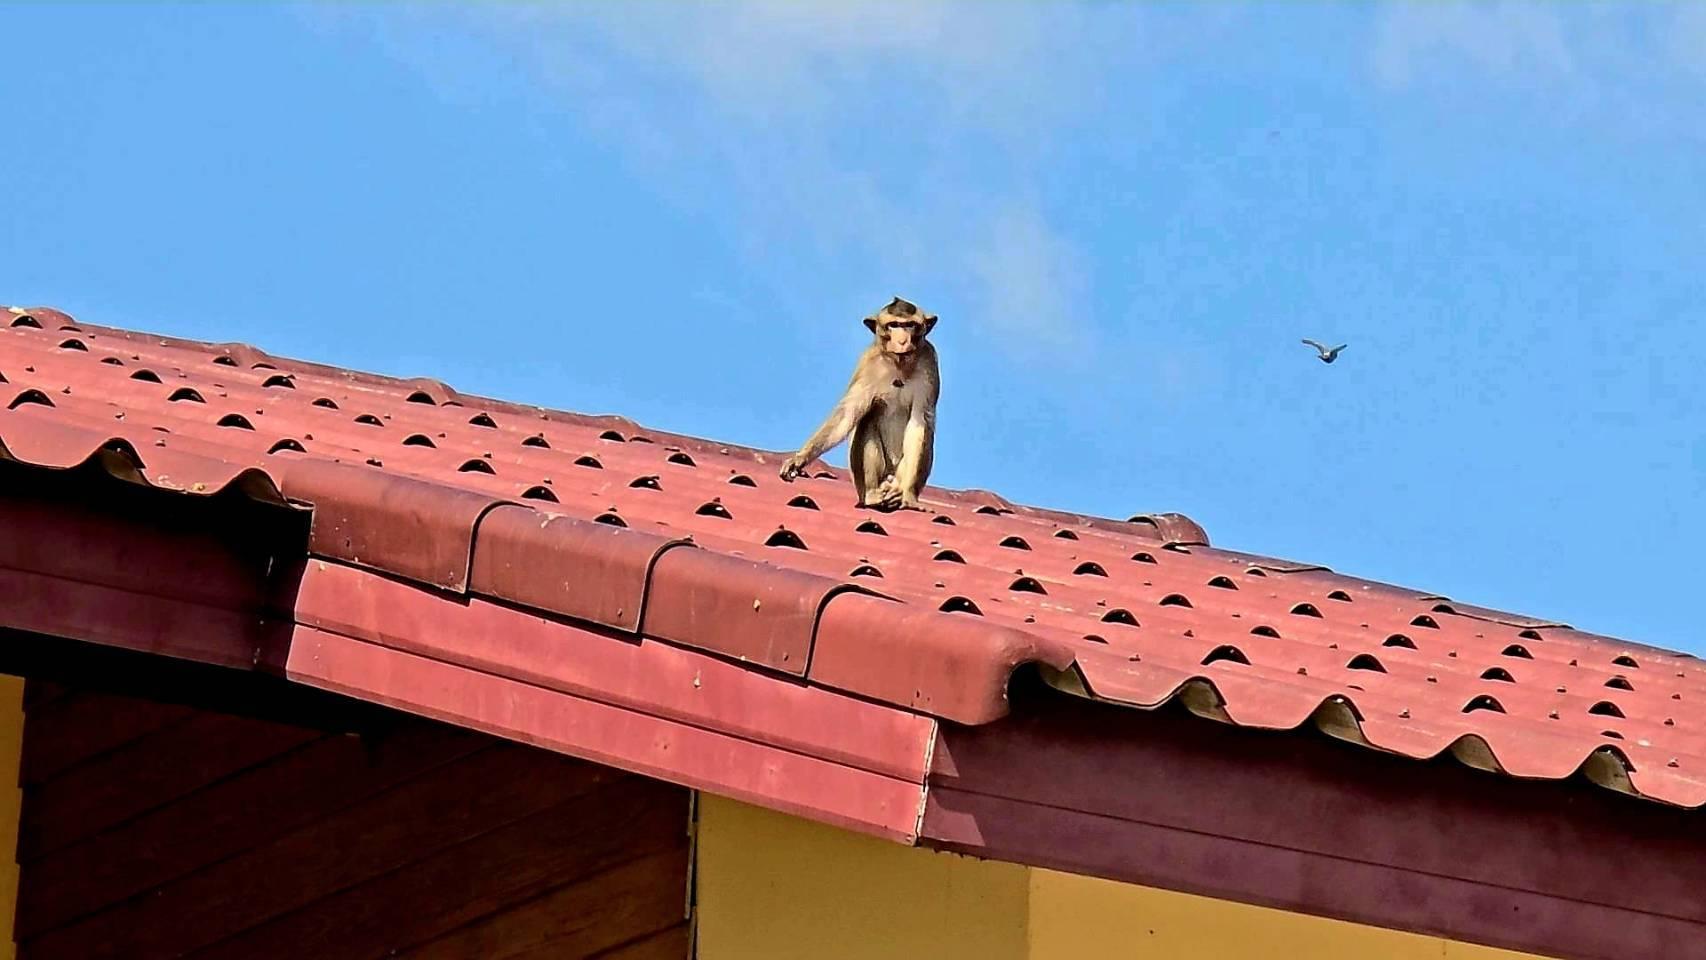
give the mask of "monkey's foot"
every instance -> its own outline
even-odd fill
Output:
[[[882,481],[874,492],[878,502],[887,507],[891,508],[899,505],[904,498],[904,494],[896,478],[891,474]]]
[[[899,508],[907,497],[895,475],[891,473],[882,479],[879,484],[862,492],[858,504],[860,508],[877,510],[888,512]]]

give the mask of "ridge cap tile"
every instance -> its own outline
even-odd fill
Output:
[[[309,543],[310,552],[460,593],[467,589],[477,526],[489,510],[512,501],[463,488],[350,464],[316,459],[292,459],[281,469],[280,488],[289,499],[314,506]]]
[[[798,677],[805,677],[812,659],[819,618],[827,603],[839,593],[869,592],[862,586],[703,549],[662,551],[652,566],[640,628],[641,635],[728,656]]]
[[[633,633],[640,633],[642,613],[653,568],[666,550],[695,546],[686,538],[671,538],[541,511],[518,504],[507,503],[494,506],[481,520],[475,538],[469,592]]]
[[[821,619],[808,678],[813,682],[903,706],[969,725],[993,722],[1009,713],[1008,687],[1015,671],[1024,664],[1040,663],[1060,672],[1073,666],[1073,652],[1067,645],[1017,628],[987,623],[968,615],[943,612],[869,595],[848,595],[828,604]]]

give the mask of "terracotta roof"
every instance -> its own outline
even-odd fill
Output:
[[[1054,687],[1086,698],[1148,709],[1177,699],[1196,714],[1243,726],[1284,729],[1308,726],[1374,749],[1425,759],[1447,751],[1468,765],[1521,777],[1559,779],[1580,772],[1603,786],[1682,807],[1706,804],[1706,671],[1697,659],[1295,563],[1214,548],[1198,525],[1176,514],[1103,519],[1014,505],[988,492],[928,490],[929,514],[857,511],[845,472],[826,468],[790,485],[776,478],[777,454],[649,430],[619,417],[586,416],[462,395],[439,381],[395,379],[269,356],[248,345],[199,343],[86,325],[52,309],[9,309],[0,318],[0,457],[61,469],[96,460],[118,477],[197,495],[237,487],[255,498],[313,504],[310,552],[422,587],[478,596],[732,660],[779,691],[820,688],[962,724],[986,724],[1007,712],[1007,684],[1016,666],[1034,662]]]

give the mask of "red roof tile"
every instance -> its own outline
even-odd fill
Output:
[[[78,324],[56,310],[11,308],[0,316],[0,457],[61,469],[96,458],[116,476],[194,494],[238,486],[252,496],[314,504],[311,552],[440,589],[467,592],[744,661],[751,669],[973,725],[1002,716],[1012,670],[1031,662],[1060,690],[1146,709],[1177,699],[1197,714],[1244,726],[1288,729],[1305,725],[1380,750],[1426,759],[1447,750],[1466,764],[1522,777],[1561,779],[1579,771],[1603,786],[1685,807],[1706,805],[1706,671],[1697,659],[1293,563],[1215,549],[1197,525],[1175,514],[1111,520],[1018,506],[981,491],[928,490],[932,514],[858,511],[844,471],[825,469],[790,485],[776,478],[777,455],[648,430],[622,418],[585,416],[465,396],[438,382],[388,378],[269,356],[249,346],[204,344]]]

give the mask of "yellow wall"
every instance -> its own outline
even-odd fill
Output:
[[[695,863],[698,960],[850,960],[881,957],[932,958],[936,960],[1028,960],[1025,939],[1028,878],[1024,867],[922,850],[841,830],[700,793]]]
[[[1063,960],[1075,957],[1189,957],[1193,960],[1224,960],[1273,957],[1307,957],[1312,960],[1534,960],[1529,955],[1378,928],[1046,870],[1032,870],[1029,907],[1029,960]]]
[[[911,848],[703,794],[699,797],[696,869],[698,960],[796,960],[803,957],[844,960],[928,957],[938,960],[1084,960],[1143,957],[1219,960],[1296,956],[1319,960],[1519,960],[1527,955],[1098,879]]]
[[[18,788],[24,717],[22,703],[24,682],[21,678],[0,675],[0,960],[12,960],[16,952],[13,937],[13,926],[18,880],[18,869],[15,857],[22,791]]]

